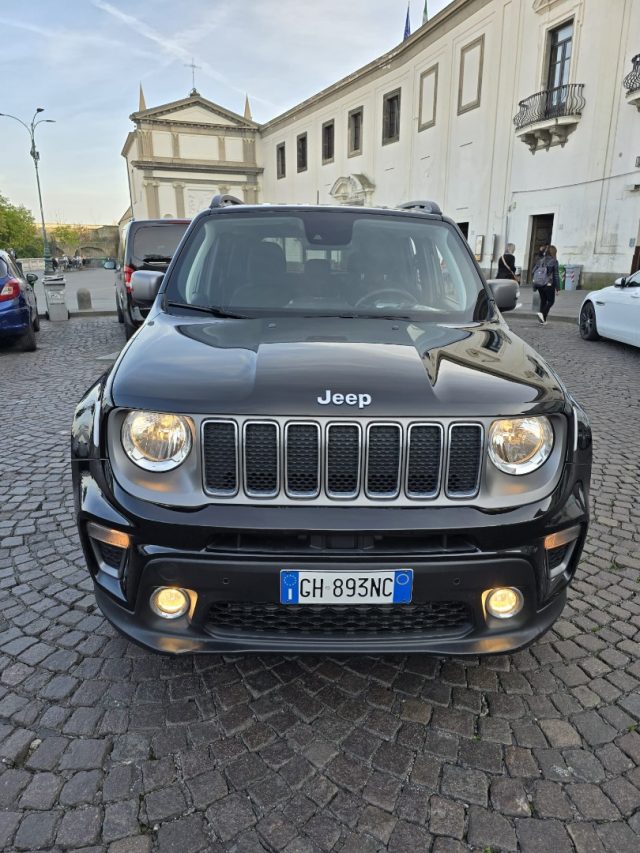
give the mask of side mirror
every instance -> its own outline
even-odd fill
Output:
[[[33,273],[27,273],[26,278],[29,284],[33,286],[38,279],[38,275]]]
[[[506,279],[495,279],[488,282],[498,309],[502,312],[513,310],[516,308],[519,295],[519,288],[517,282]]]
[[[143,270],[133,272],[130,283],[132,295],[135,302],[142,305],[150,305],[155,300],[163,280],[164,274],[153,271]]]
[[[627,280],[626,277],[619,277],[619,278],[615,280],[614,285],[615,283],[615,286],[624,288],[626,285]]]

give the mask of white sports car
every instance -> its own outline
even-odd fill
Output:
[[[582,304],[579,317],[579,326],[581,337],[586,340],[593,341],[603,337],[640,347],[640,270],[630,276],[617,279],[614,285],[589,293]]]

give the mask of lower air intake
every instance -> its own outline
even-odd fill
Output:
[[[421,604],[401,605],[287,605],[265,603],[219,602],[212,605],[209,611],[205,629],[211,633],[231,632],[235,634],[330,636],[343,636],[364,635],[373,636],[437,634],[443,632],[462,632],[472,627],[471,612],[465,603],[450,601],[439,601]]]

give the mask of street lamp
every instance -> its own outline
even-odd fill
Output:
[[[45,275],[51,274],[53,269],[46,231],[38,167],[40,156],[35,144],[35,130],[38,125],[42,123],[55,123],[55,120],[45,119],[39,119],[36,121],[37,116],[44,111],[44,108],[37,107],[29,126],[18,117],[8,114],[0,113],[0,116],[10,118],[17,121],[26,129],[29,134],[31,142],[30,155],[33,160],[36,174],[41,220],[45,267]]]

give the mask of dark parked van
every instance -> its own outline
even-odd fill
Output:
[[[587,533],[592,437],[587,416],[550,366],[509,328],[501,313],[515,308],[519,291],[514,281],[486,282],[460,229],[431,202],[411,202],[397,209],[284,205],[244,206],[223,196],[195,218],[165,274],[145,270],[132,275],[133,294],[154,305],[145,325],[77,407],[72,432],[72,472],[80,537],[100,609],[122,633],[146,647],[167,653],[206,652],[496,654],[523,648],[549,629],[562,611]]]
[[[162,219],[160,220],[132,220],[126,227],[121,243],[118,266],[116,273],[116,305],[119,323],[124,323],[126,337],[129,339],[144,320],[149,312],[150,304],[134,298],[131,289],[131,277],[137,270],[165,271],[191,220]]]

